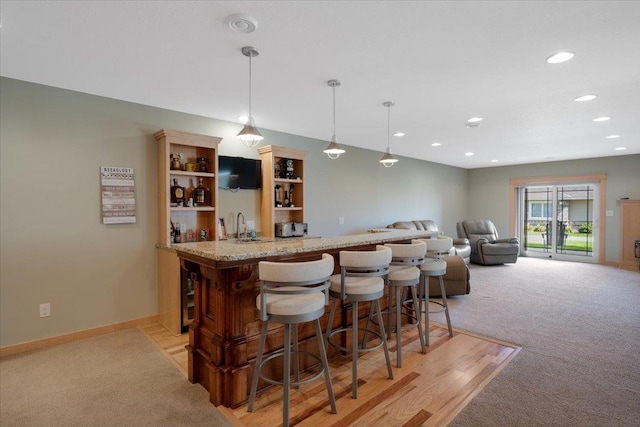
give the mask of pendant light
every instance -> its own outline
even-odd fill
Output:
[[[252,75],[251,70],[251,62],[252,57],[258,56],[259,52],[253,47],[249,46],[242,47],[242,54],[249,57],[249,115],[244,127],[237,135],[247,147],[254,147],[264,138],[255,126],[255,123],[251,113],[251,79]]]
[[[327,85],[333,88],[333,133],[332,138],[330,143],[324,151],[330,159],[336,159],[342,154],[346,151],[338,144],[336,140],[335,123],[335,88],[341,85],[340,81],[336,80],[328,80]]]
[[[383,103],[383,106],[387,107],[388,111],[388,129],[387,136],[388,142],[387,149],[385,153],[379,162],[388,168],[393,166],[399,160],[393,156],[390,149],[390,108],[395,105],[393,102],[389,101]]]

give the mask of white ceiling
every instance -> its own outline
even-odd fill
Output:
[[[381,103],[392,100],[391,129],[406,132],[404,138],[391,137],[391,149],[396,154],[466,168],[472,168],[640,153],[640,1],[251,1],[125,1],[1,1],[0,6],[1,76],[240,123],[237,116],[248,113],[248,59],[240,51],[244,45],[255,46],[261,54],[253,60],[253,113],[257,126],[328,141],[332,134],[332,89],[325,83],[332,78],[343,82],[336,90],[336,132],[339,143],[384,152],[387,142],[387,110]],[[232,13],[248,13],[258,21],[258,29],[249,35],[231,31],[225,18]],[[562,50],[575,52],[574,60],[551,66],[544,59]],[[464,122],[473,115],[485,118],[480,127],[467,129]],[[573,98],[590,92],[599,95],[595,101],[578,103]],[[592,122],[598,116],[611,116],[609,122]],[[622,135],[617,139],[605,139],[610,134]]]

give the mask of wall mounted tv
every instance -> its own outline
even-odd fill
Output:
[[[218,187],[225,189],[261,189],[261,160],[243,158],[239,157],[219,156],[218,179]]]

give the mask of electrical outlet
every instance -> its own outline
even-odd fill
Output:
[[[338,220],[338,224],[340,225],[344,225],[344,219],[343,217],[339,217]]]
[[[40,304],[40,317],[48,317],[51,315],[50,308],[50,303],[43,303],[45,304]]]

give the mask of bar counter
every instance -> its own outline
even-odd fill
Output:
[[[254,300],[259,293],[258,278],[258,263],[264,260],[284,262],[320,260],[322,253],[330,253],[335,259],[335,273],[339,272],[339,250],[373,250],[377,244],[396,242],[408,242],[412,239],[434,237],[437,233],[427,231],[380,229],[372,230],[365,234],[323,238],[268,239],[248,242],[239,242],[235,240],[176,244],[171,247],[177,251],[182,268],[188,271],[195,280],[194,317],[189,329],[188,361],[189,381],[199,383],[209,391],[211,403],[236,408],[247,401],[262,326]],[[316,352],[316,342],[313,324],[301,324],[299,330],[301,350]],[[283,325],[274,324],[270,330],[265,352],[273,352],[283,347]],[[334,321],[334,327],[349,324],[350,304],[343,304]],[[272,377],[277,378],[283,374],[275,364],[266,367]],[[328,314],[321,319],[322,328],[326,330]],[[366,316],[369,308],[364,306],[361,312]],[[337,351],[330,347],[329,358]],[[259,389],[266,387],[267,383],[260,383]],[[383,310],[386,305],[386,298],[382,302]]]

